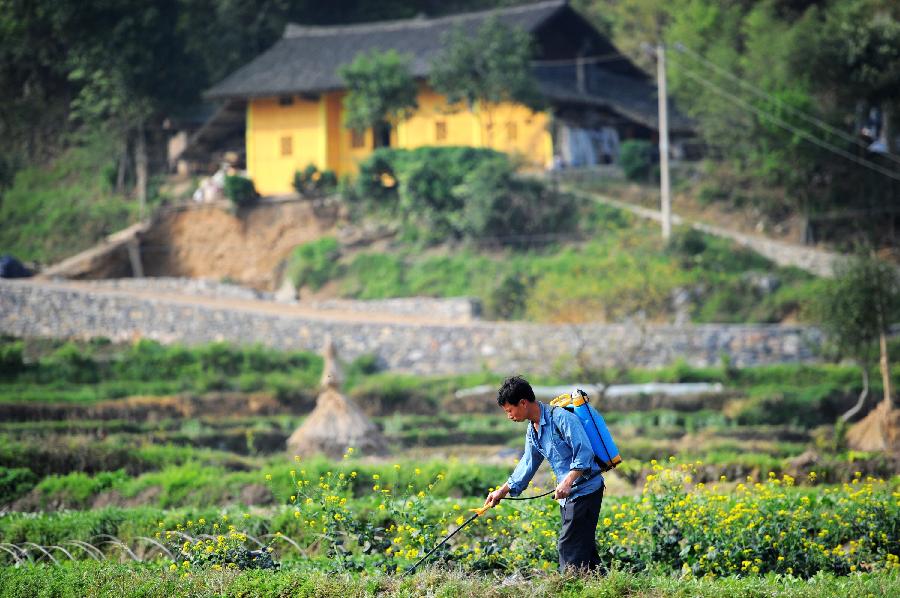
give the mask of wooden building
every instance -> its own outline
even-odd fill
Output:
[[[262,194],[290,193],[294,173],[310,164],[342,174],[355,172],[356,164],[381,144],[408,149],[426,145],[485,146],[519,155],[528,163],[544,169],[559,161],[575,166],[616,161],[619,141],[629,138],[655,138],[656,125],[656,91],[650,77],[626,58],[580,14],[563,1],[555,0],[533,4],[436,18],[422,18],[341,26],[288,26],[282,38],[273,47],[208,90],[204,97],[224,103],[226,115],[245,109],[246,168]],[[447,32],[458,26],[471,31],[492,15],[508,26],[530,32],[535,42],[534,72],[551,109],[536,113],[521,105],[509,104],[492,107],[489,120],[465,110],[450,110],[443,98],[427,85],[431,62],[440,54]],[[372,130],[357,135],[342,125],[343,84],[338,72],[341,66],[351,63],[358,54],[390,49],[412,56],[411,69],[419,84],[418,111],[378,140]],[[689,126],[677,113],[671,120],[675,132]]]

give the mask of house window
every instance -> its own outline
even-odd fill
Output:
[[[278,101],[280,106],[289,106],[293,105],[293,97],[291,96],[281,96]]]
[[[447,137],[447,126],[445,121],[437,121],[435,124],[435,135],[436,141],[445,141]]]
[[[287,157],[292,155],[292,136],[284,136],[280,138],[281,154],[282,157]]]
[[[517,124],[514,122],[508,122],[506,125],[507,140],[510,142],[515,142],[517,139]]]
[[[351,147],[355,149],[365,148],[365,131],[352,129],[351,132]]]

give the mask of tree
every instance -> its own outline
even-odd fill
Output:
[[[453,29],[446,34],[443,51],[432,62],[430,82],[434,89],[445,96],[448,104],[465,104],[470,111],[484,113],[488,118],[488,131],[491,130],[491,107],[504,102],[515,102],[536,110],[543,109],[544,103],[530,67],[533,49],[531,36],[523,30],[508,27],[495,18],[488,18],[474,34],[459,27]]]
[[[368,54],[359,54],[351,64],[341,67],[339,73],[346,85],[348,92],[343,99],[344,123],[347,128],[360,132],[369,128],[377,129],[387,123],[394,127],[400,122],[410,117],[417,108],[417,84],[410,71],[411,56],[398,54],[394,49],[383,52],[374,51]]]
[[[836,267],[835,278],[828,283],[825,291],[819,298],[813,310],[831,340],[841,352],[855,359],[862,369],[863,389],[856,404],[840,418],[846,422],[862,410],[869,393],[869,373],[876,341],[879,345],[881,357],[880,362],[884,388],[884,401],[891,405],[891,380],[886,338],[890,325],[900,312],[900,277],[895,266],[883,262],[873,257],[862,254]]]

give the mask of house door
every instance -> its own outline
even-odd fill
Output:
[[[390,147],[391,143],[391,125],[386,122],[382,122],[375,126],[373,131],[374,145],[376,148],[381,147]]]

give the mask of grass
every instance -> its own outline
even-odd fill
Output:
[[[428,595],[437,597],[480,596],[487,598],[518,598],[522,596],[557,598],[633,596],[638,597],[702,597],[787,595],[814,598],[857,596],[887,596],[900,594],[900,577],[896,572],[839,576],[821,574],[807,580],[779,575],[709,579],[682,579],[675,575],[653,572],[637,574],[614,570],[605,576],[563,576],[555,573],[539,574],[529,578],[515,577],[500,582],[492,575],[428,568],[411,576],[383,575],[332,574],[319,571],[287,568],[276,571],[211,572],[184,577],[166,572],[160,565],[83,561],[56,566],[0,567],[0,598],[29,595],[71,597],[117,597],[125,594],[151,597],[190,596],[268,597],[272,596],[319,597],[394,596],[400,598]]]
[[[341,296],[360,299],[418,296],[445,297],[466,296],[479,298],[489,319],[522,319],[545,322],[620,321],[640,313],[651,321],[670,321],[675,317],[674,296],[686,293],[688,315],[694,322],[778,322],[801,314],[801,306],[818,292],[821,282],[794,268],[779,268],[766,259],[721,239],[685,229],[677,232],[668,246],[661,240],[655,228],[613,208],[597,205],[582,207],[582,220],[569,238],[555,238],[540,248],[487,251],[475,244],[424,250],[415,244],[400,243],[387,252],[370,251],[345,255],[337,266],[330,262],[327,268],[315,267],[323,240],[300,246],[296,252],[310,254],[305,266],[317,274],[312,289],[330,280],[336,282]],[[774,292],[758,282],[763,275],[776,282]]]
[[[132,200],[113,193],[112,186],[117,145],[104,133],[93,133],[75,142],[48,166],[31,166],[17,172],[11,187],[4,192],[0,206],[0,222],[4,222],[0,234],[0,253],[10,253],[23,260],[51,263],[91,246],[107,235],[126,227],[138,218],[138,200]]]

